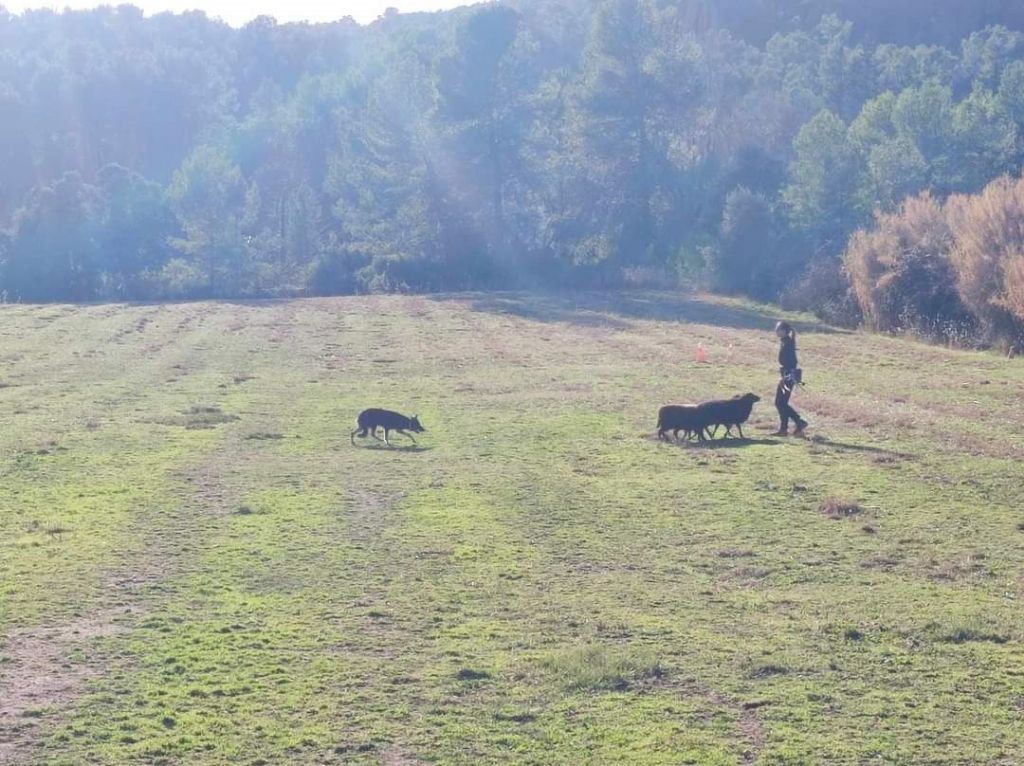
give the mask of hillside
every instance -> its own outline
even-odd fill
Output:
[[[0,15],[0,299],[26,302],[237,298],[500,289],[701,287],[773,302],[782,296],[837,323],[858,324],[857,310],[833,310],[849,292],[837,264],[851,234],[915,194],[975,193],[1002,174],[1020,175],[1024,161],[1024,10],[1009,0],[918,0],[898,2],[835,0],[515,0],[428,14],[387,14],[376,23],[280,24],[264,16],[237,30],[200,13],[144,15],[130,4],[81,12]],[[805,284],[824,268],[833,278]]]
[[[0,475],[0,764],[547,763],[717,764],[1020,763],[1024,760],[1022,599],[1024,595],[1023,369],[1002,358],[835,330],[795,316],[807,385],[793,401],[812,421],[810,440],[773,439],[774,317],[756,305],[665,293],[505,294],[452,297],[381,297],[247,303],[0,306]],[[661,444],[652,437],[657,406],[748,390],[761,394],[747,440],[704,447]],[[416,449],[349,445],[354,414],[369,405],[419,414],[427,429]],[[697,342],[707,348],[707,364],[693,361]]]

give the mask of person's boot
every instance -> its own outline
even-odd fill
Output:
[[[794,435],[800,437],[804,436],[804,432],[808,425],[808,422],[800,418],[797,423],[796,427],[794,431]]]

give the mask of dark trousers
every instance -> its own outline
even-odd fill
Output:
[[[792,388],[786,385],[786,381],[783,378],[778,385],[775,400],[775,405],[779,413],[781,425],[779,429],[784,431],[788,430],[789,421],[792,420],[795,424],[799,424],[802,420],[798,413],[789,404],[790,397],[792,393]]]

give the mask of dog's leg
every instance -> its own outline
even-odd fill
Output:
[[[400,429],[396,429],[397,433],[401,434],[406,437],[410,439],[415,446],[417,444],[415,438],[410,434],[405,431]]]
[[[370,430],[369,431],[369,435],[379,442],[381,441],[380,437],[377,434],[377,426],[375,426]]]
[[[389,440],[389,430],[390,429],[384,428],[384,443],[389,447],[391,446]]]
[[[741,424],[737,424],[737,428],[741,439],[745,439],[745,437],[742,431],[742,427]]]

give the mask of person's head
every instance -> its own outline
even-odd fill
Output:
[[[775,327],[775,333],[780,340],[788,337],[795,337],[795,332],[792,326],[787,321],[778,321]]]

